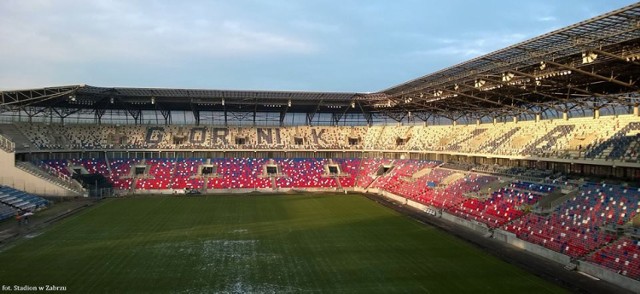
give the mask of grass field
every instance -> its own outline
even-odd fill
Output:
[[[47,284],[66,287],[67,292],[88,293],[103,292],[264,293],[339,292],[380,293],[558,293],[564,290],[531,274],[495,258],[470,245],[434,228],[421,224],[360,196],[328,196],[218,196],[182,198],[170,197],[119,199],[106,200],[45,230],[42,234],[22,239],[0,252],[0,284],[12,287],[16,285],[42,286]]]

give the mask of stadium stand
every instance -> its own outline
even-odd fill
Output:
[[[606,267],[622,275],[638,280],[640,280],[640,241],[627,237],[623,237],[592,254],[587,260]]]
[[[1,202],[0,203],[0,221],[6,219],[13,217],[17,212],[16,209],[8,205]]]
[[[611,186],[595,184],[587,184],[580,189],[580,194],[568,200],[557,207],[553,213],[548,216],[543,216],[532,214],[506,226],[507,230],[513,232],[520,238],[546,247],[553,250],[575,257],[581,257],[614,240],[615,236],[604,229],[608,227],[615,227],[626,223],[637,214],[640,207],[640,191],[617,186]]]
[[[620,116],[596,119],[580,118],[567,121],[559,120],[535,122],[531,121],[503,123],[492,125],[420,126],[329,127],[302,127],[258,128],[179,126],[126,126],[103,125],[98,126],[80,125],[67,125],[61,127],[39,123],[16,123],[17,128],[40,150],[63,149],[124,149],[157,148],[172,150],[177,149],[210,148],[243,149],[334,149],[349,150],[361,147],[373,150],[412,150],[458,152],[478,154],[496,154],[512,156],[528,155],[549,158],[562,158],[612,160],[621,160],[627,162],[640,162],[640,117],[620,114]]]
[[[470,198],[463,201],[459,204],[448,207],[447,211],[466,219],[472,219],[486,224],[492,228],[496,228],[521,217],[542,197],[544,197],[545,193],[552,192],[554,188],[532,183],[516,182],[506,188],[502,188],[492,193],[488,199]]]
[[[571,261],[589,261],[636,280],[640,280],[638,230],[640,207],[640,112],[637,87],[638,38],[637,22],[640,6],[635,4],[618,11],[495,52],[376,93],[316,93],[276,91],[231,91],[180,89],[106,88],[83,85],[9,91],[2,91],[3,101],[11,101],[5,112],[12,113],[0,126],[0,155],[16,160],[15,167],[59,186],[74,187],[72,179],[80,175],[101,175],[119,194],[142,193],[168,193],[183,190],[214,192],[299,189],[383,192],[425,211],[432,211],[483,227],[488,233],[505,231],[518,242],[539,245]],[[22,210],[38,209],[47,203],[31,194],[0,186],[0,219],[9,217]],[[585,62],[586,49],[601,50],[597,62]]]
[[[11,208],[22,211],[35,211],[43,208],[50,204],[48,201],[38,196],[8,187],[4,186],[0,186],[0,203]],[[6,212],[8,211],[5,207],[3,210]]]

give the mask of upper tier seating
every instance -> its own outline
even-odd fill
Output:
[[[569,120],[552,120],[512,122],[507,123],[434,126],[390,126],[354,127],[341,126],[329,127],[298,126],[294,127],[220,127],[198,126],[86,125],[66,124],[20,123],[16,124],[18,130],[33,143],[37,149],[133,149],[146,148],[179,149],[221,148],[226,149],[283,149],[306,150],[329,149],[415,150],[527,156],[566,158],[579,158],[603,160],[621,160],[631,162],[640,162],[640,117],[631,114],[598,118],[573,118]]]

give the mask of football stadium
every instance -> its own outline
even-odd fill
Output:
[[[636,3],[375,92],[341,92],[112,87],[81,84],[0,91],[0,284],[2,291],[97,293],[102,292],[258,293],[636,293],[640,292],[640,3]]]

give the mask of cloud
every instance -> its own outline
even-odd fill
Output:
[[[526,39],[527,35],[516,33],[506,33],[504,34],[496,34],[492,35],[484,34],[479,34],[475,36],[463,37],[458,39],[450,38],[435,38],[431,44],[431,48],[413,51],[408,54],[412,56],[426,56],[430,57],[441,56],[459,56],[467,59],[475,57],[509,46]]]
[[[541,22],[548,22],[555,21],[558,19],[554,16],[541,16],[536,18],[536,21]]]
[[[306,20],[302,20],[298,19],[300,20],[295,20],[291,22],[291,26],[305,31],[313,31],[323,33],[337,33],[341,31],[340,26],[336,24],[331,24]]]
[[[156,62],[165,60],[182,58],[181,54],[208,57],[249,57],[263,55],[286,55],[293,54],[304,55],[316,52],[317,48],[313,41],[281,31],[277,28],[257,24],[248,19],[226,17],[224,11],[216,10],[209,16],[186,9],[182,11],[174,11],[163,5],[136,6],[135,2],[121,1],[104,1],[81,3],[73,1],[61,1],[54,4],[48,1],[18,1],[0,6],[0,36],[0,60],[26,58],[52,62],[83,62],[89,60],[130,60],[140,62]],[[73,10],[73,14],[61,12],[65,10]]]

